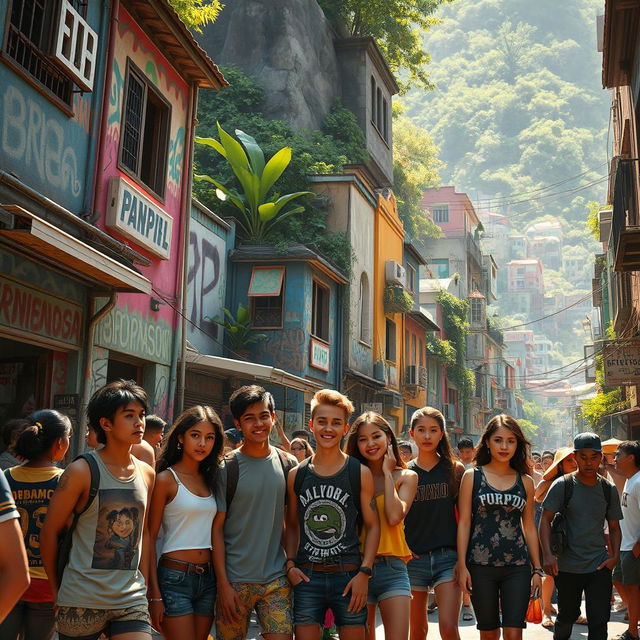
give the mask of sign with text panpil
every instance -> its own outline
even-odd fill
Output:
[[[329,371],[330,353],[330,348],[326,345],[314,339],[311,339],[310,344],[310,366],[327,372]]]
[[[114,177],[110,182],[106,223],[107,227],[117,230],[121,234],[147,250],[163,259],[168,259],[170,255],[172,235],[172,217],[141,192],[121,177]]]
[[[605,386],[613,386],[628,383],[640,383],[640,340],[619,340],[606,343],[603,352],[604,375],[605,379]]]

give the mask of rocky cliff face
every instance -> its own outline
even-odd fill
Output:
[[[333,32],[322,11],[315,0],[225,0],[225,7],[216,23],[208,27],[198,40],[217,64],[236,66],[258,81],[266,91],[267,95],[265,117],[287,121],[295,130],[319,129],[334,100],[340,93],[339,77],[333,42]]]

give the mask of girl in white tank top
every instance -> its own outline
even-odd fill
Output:
[[[177,419],[166,437],[157,464],[157,475],[148,520],[150,567],[148,594],[152,624],[168,640],[206,640],[213,622],[216,587],[212,564],[211,527],[216,512],[215,489],[222,457],[224,437],[221,420],[211,407],[198,405],[183,412]]]

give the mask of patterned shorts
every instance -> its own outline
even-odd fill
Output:
[[[56,624],[60,640],[75,638],[80,638],[88,640],[96,639],[104,632],[109,637],[129,633],[148,633],[151,638],[151,628],[148,607],[145,603],[122,609],[98,609],[60,606],[57,611]]]
[[[223,619],[218,609],[215,620],[216,624],[216,640],[244,640],[247,636],[251,612],[255,609],[262,635],[269,634],[282,634],[291,635],[293,631],[291,597],[291,586],[286,577],[280,577],[266,584],[248,583],[230,583],[234,590],[238,593],[247,613],[239,622],[228,621]]]

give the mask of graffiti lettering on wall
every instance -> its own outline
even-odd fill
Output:
[[[166,372],[159,373],[154,389],[154,394],[153,398],[154,404],[154,411],[161,416],[169,416],[169,397],[168,393],[169,379],[169,370],[163,366],[162,369],[166,369]]]
[[[306,359],[306,339],[305,332],[301,329],[286,329],[279,332],[267,332],[267,339],[261,344],[263,353],[263,361],[276,364],[278,367],[292,373],[301,374],[304,370]]]
[[[100,322],[96,334],[96,343],[103,347],[113,349],[120,352],[138,356],[145,359],[170,365],[171,359],[171,330],[166,321],[143,317],[138,313],[125,307],[112,309]]]
[[[0,276],[0,324],[37,335],[47,337],[71,345],[79,346],[81,337],[82,325],[82,310],[79,306],[57,298],[27,286],[22,285]]]
[[[190,231],[190,243],[188,277],[188,310],[190,322],[189,329],[190,339],[199,350],[217,350],[215,342],[219,335],[219,328],[214,320],[217,316],[221,316],[223,303],[221,281],[222,277],[220,256],[225,254],[225,241],[196,222],[192,220],[194,231]]]
[[[65,142],[65,129],[57,120],[48,117],[40,104],[34,100],[25,98],[16,87],[10,85],[4,88],[4,99],[2,137],[2,151],[13,160],[23,164],[37,172],[39,178],[53,187],[76,196],[80,195],[81,185],[78,173],[78,163],[75,149]]]

